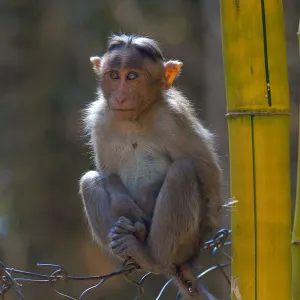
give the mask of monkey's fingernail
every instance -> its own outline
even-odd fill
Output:
[[[121,216],[117,222],[123,222],[132,223],[129,219],[123,216],[122,217]]]
[[[113,227],[110,232],[112,234],[116,233],[118,231],[118,227]]]
[[[114,241],[113,241],[108,245],[113,249],[117,247],[119,243],[118,243]]]
[[[121,222],[117,222],[116,225],[118,227],[122,227],[126,228],[129,227],[127,228],[134,227],[131,223]]]
[[[112,239],[116,239],[121,237],[123,235],[119,232],[118,231],[117,229],[116,231],[110,232],[109,237]]]

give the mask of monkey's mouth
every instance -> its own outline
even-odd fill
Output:
[[[113,109],[113,111],[120,112],[126,112],[131,111],[135,111],[135,109]]]

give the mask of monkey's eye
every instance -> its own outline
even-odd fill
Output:
[[[120,79],[120,74],[116,71],[111,71],[110,73],[110,77],[113,79]]]
[[[129,72],[127,75],[127,79],[130,80],[135,80],[138,76],[139,75],[135,72]]]

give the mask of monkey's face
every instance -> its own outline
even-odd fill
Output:
[[[125,50],[121,51],[114,51],[104,56],[101,66],[101,84],[102,92],[108,104],[108,106],[118,120],[125,120],[137,118],[145,109],[149,105],[157,100],[160,94],[162,87],[163,65],[162,63],[154,62],[144,58],[137,52],[133,50]]]
[[[137,118],[146,108],[157,100],[161,95],[163,90],[170,88],[182,65],[180,61],[172,61],[164,62],[160,59],[154,60],[144,55],[136,49],[132,48],[125,48],[125,49],[108,52],[102,57],[91,57],[90,61],[94,64],[94,69],[100,77],[100,86],[104,97],[108,104],[109,108],[117,119],[122,120],[128,120]]]

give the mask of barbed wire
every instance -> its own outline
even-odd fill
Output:
[[[52,273],[48,274],[37,273],[20,270],[8,267],[0,261],[0,299],[5,300],[5,296],[8,292],[12,292],[16,294],[20,300],[25,299],[21,289],[25,283],[36,283],[49,284],[55,293],[63,298],[73,300],[84,300],[87,293],[94,289],[98,288],[103,285],[106,280],[117,276],[124,275],[126,280],[137,287],[137,295],[134,300],[141,300],[144,293],[143,284],[148,278],[155,275],[150,272],[143,276],[139,281],[135,281],[130,278],[131,273],[132,274],[141,268],[133,262],[129,261],[124,262],[123,266],[115,271],[104,275],[94,276],[71,276],[64,267],[56,264],[37,264],[37,266],[50,269]],[[196,279],[199,279],[211,272],[219,269],[229,286],[231,284],[230,279],[223,269],[231,265],[231,256],[223,249],[227,246],[231,244],[231,242],[227,240],[231,234],[231,230],[223,228],[217,232],[213,239],[206,242],[204,246],[200,251],[208,250],[212,249],[212,254],[215,259],[215,265],[207,269],[198,275]],[[77,299],[61,292],[54,285],[59,281],[66,282],[71,281],[98,281],[96,284],[84,290]],[[174,278],[172,278],[166,282],[155,299],[158,300],[162,300],[163,295],[168,286],[173,282]],[[226,262],[220,263],[217,257],[217,253],[226,258]],[[179,299],[180,293],[178,292],[176,299]]]

